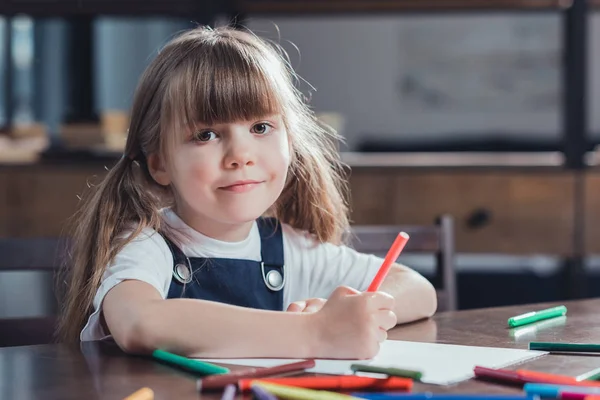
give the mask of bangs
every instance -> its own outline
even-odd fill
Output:
[[[163,108],[169,127],[177,131],[194,129],[197,123],[208,125],[255,119],[270,115],[283,113],[283,107],[280,95],[286,92],[283,83],[282,70],[272,71],[273,60],[258,48],[240,45],[240,43],[222,38],[215,42],[201,45],[191,51],[197,54],[189,54],[175,72],[168,85],[167,94]]]

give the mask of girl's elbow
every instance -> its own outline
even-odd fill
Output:
[[[427,318],[431,317],[436,313],[438,306],[438,300],[437,293],[434,287],[432,285],[431,288],[429,298],[429,306],[426,311],[426,316]]]
[[[127,326],[122,329],[115,335],[113,337],[118,346],[125,352],[131,354],[150,354],[155,348],[156,339],[153,330],[148,320],[141,315],[129,322]]]
[[[437,292],[435,288],[429,281],[425,281],[423,291],[423,299],[421,303],[423,304],[422,313],[423,313],[422,318],[428,318],[433,316],[437,310],[438,306],[438,299]]]

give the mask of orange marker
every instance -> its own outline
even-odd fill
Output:
[[[579,386],[600,387],[600,382],[596,381],[577,381],[575,377],[547,373],[534,371],[524,370],[517,370],[517,374],[525,380],[529,382],[546,383],[560,385]]]
[[[535,371],[525,370],[517,370],[517,374],[525,379],[535,381],[560,385],[569,385],[577,383],[576,378],[563,375],[552,374],[548,373]]]
[[[124,400],[153,400],[154,398],[154,394],[153,390],[147,387],[145,387],[140,389],[123,399]]]
[[[400,232],[392,245],[385,258],[378,272],[370,285],[367,290],[367,292],[373,292],[377,291],[385,278],[389,270],[394,262],[396,261],[406,244],[409,239],[409,235],[404,232]]]
[[[345,376],[320,376],[298,377],[288,377],[261,379],[243,379],[238,382],[239,391],[248,391],[253,383],[270,383],[287,386],[321,390],[343,390],[347,391],[356,390],[410,390],[413,384],[412,380],[407,378],[391,377],[385,379],[349,375]]]

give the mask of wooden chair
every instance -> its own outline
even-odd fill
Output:
[[[438,311],[457,310],[457,299],[456,276],[454,265],[454,241],[453,218],[448,215],[443,215],[432,226],[409,226],[399,225],[395,226],[383,225],[352,225],[350,243],[357,251],[379,255],[385,255],[399,232],[403,231],[409,234],[410,239],[407,243],[403,253],[425,253],[434,254],[436,258],[436,271],[432,282],[436,288],[438,295]]]
[[[28,272],[32,271],[39,272],[48,272],[55,273],[59,267],[66,248],[66,241],[55,238],[0,238],[0,274],[11,271]],[[0,347],[52,343],[54,336],[57,319],[56,315],[45,315],[37,317],[0,318]]]

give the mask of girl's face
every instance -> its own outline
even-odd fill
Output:
[[[175,192],[177,213],[189,226],[202,233],[217,239],[234,241],[243,239],[248,233],[252,222],[273,205],[283,190],[290,161],[290,149],[282,115],[270,115],[263,118],[226,123],[209,126],[200,124],[194,131],[182,137],[178,142],[170,155],[169,164],[155,160],[150,162],[154,177],[162,185],[171,185]]]

